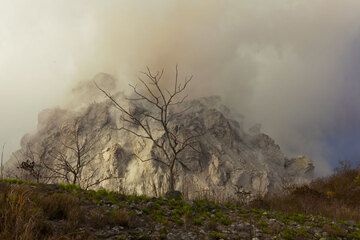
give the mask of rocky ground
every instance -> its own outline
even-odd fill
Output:
[[[0,184],[1,209],[0,239],[122,239],[360,239],[360,223],[349,221],[335,221],[319,216],[285,213],[252,208],[247,206],[243,206],[234,202],[219,204],[205,200],[186,201],[178,199],[152,198],[141,196],[127,196],[103,190],[95,191],[86,191],[72,185],[43,185],[26,183],[15,180],[7,180]],[[20,234],[27,232],[21,229],[32,229],[26,238]],[[16,230],[19,234],[15,235]],[[36,218],[32,218],[36,214]]]

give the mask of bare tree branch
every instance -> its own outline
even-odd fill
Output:
[[[196,149],[197,140],[202,134],[194,134],[190,133],[184,129],[179,130],[177,123],[177,117],[189,109],[189,107],[180,111],[175,111],[175,106],[180,105],[187,99],[188,95],[184,93],[193,76],[185,77],[183,84],[179,80],[179,72],[177,64],[175,70],[175,78],[173,82],[172,91],[165,88],[160,84],[164,74],[164,69],[155,73],[152,72],[149,67],[146,67],[146,71],[141,73],[146,79],[139,77],[138,79],[141,84],[142,88],[138,88],[137,85],[130,85],[134,93],[134,97],[125,99],[134,103],[135,108],[135,112],[122,106],[119,102],[106,91],[98,86],[95,81],[96,87],[108,98],[121,113],[120,119],[125,125],[115,129],[118,130],[123,130],[141,139],[145,139],[152,142],[155,147],[163,154],[163,158],[154,157],[147,159],[142,159],[136,154],[133,155],[142,162],[153,161],[161,163],[168,168],[169,180],[169,191],[175,191],[175,167],[178,163],[184,170],[191,170],[180,158],[180,153],[186,150],[194,151],[198,153],[201,152]],[[154,137],[153,130],[164,132],[161,137]],[[185,135],[189,136],[184,139],[181,137]]]
[[[4,151],[6,143],[4,143],[2,147],[1,157],[0,168],[0,178],[3,179],[4,165]]]

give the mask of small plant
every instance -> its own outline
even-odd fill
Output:
[[[284,239],[288,240],[299,239],[309,239],[309,233],[303,228],[301,227],[297,229],[292,229],[288,228],[284,229],[281,233],[281,237]]]
[[[127,210],[125,209],[116,209],[111,212],[111,222],[112,224],[121,226],[125,227],[129,227],[130,223],[130,216]]]
[[[78,185],[74,184],[69,184],[61,183],[57,185],[59,186],[59,188],[63,190],[70,191],[74,191],[74,192],[82,190],[80,189],[82,188]]]
[[[224,235],[223,233],[216,231],[212,231],[211,233],[210,231],[209,238],[211,239],[218,240],[222,239],[226,239],[225,233]]]
[[[115,204],[119,202],[119,194],[116,193],[112,191],[108,191],[105,189],[100,189],[96,191],[92,190],[88,190],[87,193],[88,197],[93,200],[98,204],[106,203],[110,202],[109,203]]]
[[[146,207],[142,209],[142,212],[147,215],[149,215],[151,213],[151,209]]]
[[[204,199],[198,199],[194,201],[194,207],[195,211],[200,212],[204,212],[204,211],[208,212],[212,212],[210,211],[218,209],[218,205],[215,203],[211,201]]]
[[[40,204],[46,214],[50,220],[66,220],[76,222],[80,219],[81,213],[79,207],[80,203],[79,199],[72,195],[65,193],[54,193],[44,197],[40,200]]]
[[[203,216],[198,216],[193,219],[193,224],[196,225],[200,226],[204,224],[205,220],[205,217]]]
[[[162,224],[167,224],[168,222],[167,217],[166,219],[165,215],[161,209],[159,210],[154,211],[153,215],[152,216],[155,221]]]
[[[261,221],[257,224],[262,228],[268,228],[269,224],[265,221],[261,220],[263,221]]]
[[[23,180],[21,179],[11,178],[9,179],[0,179],[0,183],[1,182],[12,184],[23,184],[31,185],[35,184],[29,181]]]
[[[164,227],[165,228],[161,228],[159,232],[160,232],[160,239],[163,240],[167,239],[168,230]]]
[[[359,240],[360,238],[360,230],[356,231],[347,235],[347,239],[358,239]]]
[[[292,214],[294,215],[290,215],[289,218],[291,220],[301,224],[305,223],[306,219],[306,216],[302,214]]]
[[[336,195],[337,194],[333,191],[327,191],[326,194],[327,198],[331,198],[330,199],[335,197]]]
[[[136,203],[147,202],[151,199],[147,196],[143,195],[129,195],[127,196],[126,197],[126,201],[129,202]],[[159,198],[158,201],[162,201],[164,199]]]
[[[344,230],[338,226],[334,224],[326,224],[323,226],[323,230],[332,236],[337,237],[342,237],[346,236],[346,232],[344,232]]]
[[[218,224],[216,220],[214,219],[210,219],[207,225],[207,226],[210,230],[217,231],[218,229]]]
[[[360,186],[360,171],[356,177],[355,176],[354,182],[356,186]]]
[[[225,225],[230,225],[231,223],[231,222],[230,218],[221,212],[219,211],[218,210],[215,214],[216,220],[222,224]]]
[[[173,212],[173,215],[171,217],[172,221],[179,225],[183,225],[184,224],[183,220],[182,220],[180,215],[178,214],[174,214]]]

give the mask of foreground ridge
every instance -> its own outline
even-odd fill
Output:
[[[53,185],[37,184],[11,179],[0,182],[0,209],[1,215],[0,238],[5,240],[10,239],[149,239],[360,239],[360,224],[352,221],[334,221],[323,217],[296,213],[292,214],[262,209],[241,205],[235,202],[230,202],[221,204],[206,200],[198,200],[188,201],[180,199],[152,198],[143,196],[127,195],[107,191],[102,189],[97,191],[85,191],[74,185]]]

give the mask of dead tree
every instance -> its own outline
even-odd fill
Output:
[[[180,157],[180,154],[187,150],[199,152],[197,139],[203,133],[196,133],[188,131],[179,127],[177,117],[189,108],[176,111],[185,100],[189,96],[184,93],[193,76],[185,77],[184,81],[179,82],[179,73],[177,65],[172,88],[168,89],[162,85],[161,81],[164,75],[164,70],[154,73],[147,67],[147,72],[142,72],[142,76],[138,78],[140,87],[129,84],[133,91],[133,97],[125,99],[131,103],[134,109],[125,107],[120,103],[110,94],[95,83],[98,89],[106,95],[121,113],[121,120],[123,124],[118,130],[126,131],[143,140],[151,141],[156,148],[162,153],[163,157],[152,157],[148,159],[143,159],[135,153],[134,156],[143,162],[150,161],[154,161],[159,163],[166,167],[168,174],[169,192],[175,191],[175,175],[176,165],[179,164],[184,170],[190,170]],[[162,137],[156,137],[154,132],[162,132]]]
[[[60,142],[59,146],[52,149],[49,154],[53,160],[51,163],[45,164],[45,167],[53,174],[53,178],[66,183],[79,185],[81,187],[86,189],[99,184],[104,181],[109,180],[113,176],[108,176],[101,178],[96,177],[100,169],[93,164],[97,156],[97,154],[93,152],[97,143],[100,141],[101,135],[101,129],[95,129],[87,130],[82,118],[77,118],[60,128],[60,136],[58,140]],[[83,174],[86,169],[88,174]]]
[[[18,162],[16,168],[22,171],[21,178],[27,178],[33,180],[38,183],[46,183],[50,181],[52,177],[50,173],[46,170],[46,163],[50,161],[49,156],[49,152],[51,151],[51,147],[50,143],[46,142],[42,142],[35,145],[35,146],[28,143],[25,148],[18,154],[14,154]]]
[[[251,196],[251,191],[248,191],[244,189],[242,185],[236,184],[234,185],[233,186],[234,191],[236,198],[237,196],[237,202],[238,200],[240,204],[243,205],[248,202]]]
[[[4,143],[2,147],[1,157],[0,174],[1,179],[3,179],[4,165],[4,161],[3,163],[4,157],[4,151],[6,143]]]

